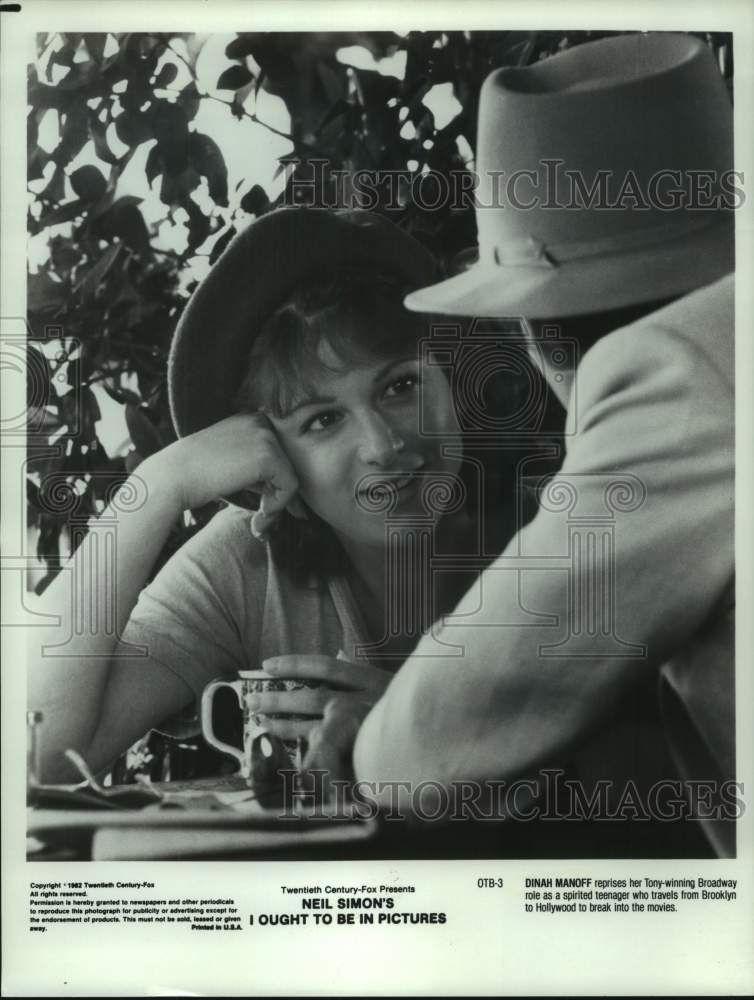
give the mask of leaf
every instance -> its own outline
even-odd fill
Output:
[[[107,40],[107,33],[85,33],[83,37],[88,51],[90,55],[97,63],[101,63],[104,54],[104,50]]]
[[[70,436],[74,436],[79,433],[81,420],[76,394],[72,393],[68,393],[59,397],[58,406],[62,423],[66,425]],[[64,466],[68,460],[69,452],[72,454],[71,450],[75,445],[75,441],[69,446],[67,440],[62,443],[67,447],[65,453],[67,457],[63,459]]]
[[[70,175],[70,180],[73,190],[80,199],[91,202],[96,201],[104,195],[107,187],[107,182],[101,171],[94,165],[86,165],[79,168]]]
[[[108,379],[102,381],[101,385],[109,397],[119,403],[137,405],[141,403],[141,399],[139,395],[131,390],[115,384]]]
[[[244,86],[253,80],[253,74],[244,66],[237,65],[229,67],[220,75],[216,85],[216,89],[225,90],[237,90]]]
[[[46,590],[49,585],[54,581],[60,570],[58,568],[53,570],[49,570],[47,574],[35,584],[33,589],[36,596],[41,596]]]
[[[352,68],[352,75],[360,96],[360,100],[366,109],[380,108],[385,106],[389,100],[398,98],[401,93],[401,82],[392,76],[384,76],[375,71]]]
[[[346,73],[344,67],[339,67],[339,71],[337,71],[322,61],[317,64],[317,71],[328,101],[334,103],[344,98],[346,90]]]
[[[201,100],[201,96],[194,82],[192,80],[181,92],[177,100],[184,111],[188,121],[193,120],[199,108]]]
[[[150,56],[155,57],[155,48],[163,44],[159,37],[141,32],[133,32],[125,35],[123,47],[127,58],[132,68],[138,68],[140,64],[147,61]]]
[[[39,109],[44,109],[53,108],[64,111],[75,98],[72,94],[52,86],[37,82],[34,82],[29,84],[28,95],[28,100],[32,107]]]
[[[115,130],[120,141],[131,148],[135,147],[155,137],[152,121],[148,115],[138,112],[123,112],[115,121]]]
[[[233,60],[242,58],[252,53],[254,44],[254,34],[240,33],[237,38],[232,41],[226,46],[225,53],[226,57]]]
[[[71,70],[56,86],[68,91],[76,91],[94,84],[98,81],[100,73],[100,67],[93,61],[78,63],[74,63]],[[75,100],[80,100],[82,95],[75,95]]]
[[[62,283],[54,282],[46,271],[40,271],[36,274],[28,276],[27,285],[27,307],[30,312],[43,312],[58,308],[66,302],[66,294],[67,286]]]
[[[90,442],[96,438],[96,430],[94,425],[101,420],[101,411],[95,394],[89,386],[84,385],[81,389],[80,404],[82,415],[82,430],[85,442]],[[91,461],[91,456],[87,454],[87,460]],[[80,384],[80,376],[77,380],[77,384]]]
[[[61,66],[70,70],[72,65],[73,59],[75,53],[68,44],[51,53],[46,69],[46,77],[52,82],[53,78],[52,69],[56,66]]]
[[[30,430],[33,434],[44,435],[48,435],[59,429],[61,425],[57,416],[48,409],[44,407],[29,405],[27,409],[27,423]]]
[[[59,470],[62,464],[60,441],[54,446],[28,441],[26,452],[26,467],[29,472],[37,472],[42,477]]]
[[[231,106],[231,111],[234,116],[239,119],[243,118],[245,113],[244,105],[250,93],[255,90],[256,81],[252,81],[235,92]]]
[[[189,160],[199,173],[207,178],[209,193],[216,204],[224,207],[228,206],[228,193],[227,168],[222,153],[216,143],[209,136],[195,132],[189,136]]]
[[[173,152],[178,157],[183,155],[183,148],[187,139],[188,118],[185,108],[176,103],[172,104],[166,101],[158,101],[152,113],[153,135],[157,137],[167,160]]]
[[[38,126],[42,116],[41,112],[31,110],[27,116],[27,148],[30,152],[37,146],[38,138]]]
[[[106,249],[82,279],[74,286],[74,291],[82,290],[86,299],[93,296],[114,264],[121,250],[121,244],[114,244]]]
[[[210,228],[210,220],[199,208],[197,204],[190,198],[186,198],[181,204],[185,209],[189,216],[188,226],[189,234],[187,253],[190,253],[203,243],[209,234]]]
[[[82,104],[72,104],[61,120],[61,140],[52,155],[53,159],[62,166],[66,165],[79,154],[86,144],[89,138],[89,118],[86,107]]]
[[[30,144],[31,151],[27,161],[27,179],[30,181],[43,179],[44,174],[44,168],[49,161],[49,157],[45,150],[38,146]]]
[[[271,93],[276,93],[282,88],[284,88],[297,77],[297,67],[291,56],[291,48],[295,41],[296,36],[292,34],[272,32],[268,33],[256,33],[251,37],[252,45],[251,53],[266,78],[264,86]]]
[[[404,39],[395,33],[387,31],[373,31],[369,32],[354,32],[349,40],[351,44],[359,45],[367,49],[377,60],[393,54],[399,49],[405,47]]]
[[[256,216],[261,214],[266,211],[269,205],[269,199],[267,194],[261,186],[256,183],[241,199],[240,206],[242,210]]]
[[[40,497],[39,498],[40,491],[35,482],[28,476],[26,478],[26,495],[27,507],[32,507],[37,510],[41,510]]]
[[[209,259],[210,264],[213,264],[219,257],[230,242],[236,232],[235,227],[230,226],[214,243]]]
[[[160,71],[153,85],[155,89],[163,89],[169,87],[172,82],[176,79],[178,72],[178,66],[174,63],[166,63]]]
[[[65,47],[71,51],[71,56],[75,55],[75,53],[80,44],[83,37],[82,33],[67,32],[62,34],[62,37],[65,43]]]
[[[80,199],[76,199],[51,210],[41,216],[38,222],[40,229],[48,228],[49,226],[56,225],[73,220],[84,213],[86,208],[86,203]]]
[[[155,101],[154,93],[149,83],[151,68],[137,64],[136,66],[132,66],[127,81],[127,88],[119,94],[120,103],[125,113],[140,114],[142,106],[149,101]]]
[[[318,133],[331,122],[340,117],[350,112],[354,108],[345,99],[339,98],[330,108],[319,124]]]
[[[160,188],[160,198],[163,203],[167,205],[172,205],[178,201],[179,197],[179,190],[173,177],[165,170],[162,174]]]
[[[206,36],[199,35],[193,32],[187,33],[177,37],[182,37],[185,44],[188,61],[192,69],[195,69],[196,64],[200,54],[203,49],[206,42]]]
[[[48,513],[41,516],[40,523],[40,531],[37,542],[37,559],[46,562],[49,568],[51,562],[59,559],[59,542],[63,519],[53,519]],[[39,588],[44,581],[40,581]],[[37,588],[37,593],[41,592]]]
[[[57,204],[61,202],[65,197],[65,173],[62,167],[56,166],[55,170],[50,180],[39,196],[41,201]]]
[[[93,205],[87,208],[87,217],[90,222],[98,220],[108,212],[112,205],[114,198],[114,193],[113,186],[108,183],[108,188],[105,194]],[[96,225],[91,228],[92,235],[96,236],[100,230]]]
[[[125,407],[125,418],[129,433],[136,450],[143,459],[160,450],[162,443],[159,432],[147,415],[146,407],[138,406],[128,402]]]
[[[56,236],[49,242],[50,259],[55,272],[62,278],[67,278],[76,265],[81,262],[82,256],[80,248],[72,243],[70,239],[66,239],[60,236]]]
[[[111,221],[112,232],[117,236],[131,249],[136,253],[143,254],[147,253],[150,248],[149,233],[141,212],[137,206],[124,198],[121,198],[113,204],[111,211]]]
[[[173,177],[167,170],[163,173],[160,193],[160,197],[163,202],[170,205],[180,204],[200,185],[201,177],[195,167],[189,166]]]
[[[163,172],[163,165],[160,147],[158,144],[150,148],[145,167],[145,174],[150,186],[158,175]]]
[[[96,154],[99,159],[111,165],[117,164],[120,160],[114,154],[110,148],[106,138],[106,125],[98,121],[93,112],[90,116],[88,126],[90,137],[94,145]]]

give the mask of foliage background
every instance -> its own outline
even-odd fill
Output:
[[[181,34],[59,34],[38,36],[38,58],[28,69],[29,276],[28,281],[29,364],[28,526],[35,538],[40,570],[29,583],[40,593],[84,535],[88,518],[103,509],[112,493],[141,461],[174,438],[167,406],[166,358],[174,327],[194,287],[237,230],[283,201],[291,202],[291,185],[311,176],[312,160],[328,160],[328,171],[388,170],[448,174],[473,168],[478,96],[483,78],[496,67],[529,63],[611,32],[255,33],[218,37]],[[406,186],[400,211],[390,215],[433,249],[447,264],[477,241],[472,209],[422,210]],[[210,506],[175,529],[161,562],[215,511]],[[732,81],[731,36],[704,35],[717,54],[723,76]],[[120,439],[104,433],[116,412],[124,429]]]

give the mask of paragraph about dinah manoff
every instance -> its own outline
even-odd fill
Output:
[[[442,926],[450,922],[453,913],[423,906],[421,888],[414,884],[282,884],[249,901],[222,894],[210,896],[163,892],[155,881],[39,881],[30,881],[28,905],[29,931],[46,933],[68,925],[117,925],[121,928],[164,925],[198,932],[227,933],[268,927],[363,926]],[[654,914],[672,915],[690,907],[711,908],[733,904],[739,897],[738,880],[724,877],[616,876],[599,878],[575,873],[549,876],[481,877],[470,880],[469,890],[497,893],[501,908],[522,911],[530,918],[583,914]]]
[[[586,876],[525,877],[523,899],[525,912],[531,914],[615,913],[674,913],[687,906],[714,903],[731,903],[737,899],[737,879],[717,877],[622,877],[594,878]]]

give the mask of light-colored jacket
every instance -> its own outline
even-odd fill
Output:
[[[425,636],[366,719],[355,743],[354,762],[357,778],[369,781],[451,782],[472,779],[515,779],[559,759],[567,748],[584,743],[647,680],[661,700],[667,736],[682,777],[716,781],[734,778],[733,625],[734,535],[734,280],[729,276],[599,340],[579,365],[570,398],[566,456],[560,472],[542,492],[540,510],[433,633]],[[732,854],[731,823],[705,825],[717,854]]]

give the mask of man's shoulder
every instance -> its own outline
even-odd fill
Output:
[[[700,288],[627,326],[614,331],[603,338],[589,351],[579,374],[582,381],[610,379],[618,372],[622,382],[656,376],[662,370],[674,369],[683,377],[682,382],[690,391],[695,383],[717,393],[724,382],[732,388],[734,377],[734,275],[729,275],[711,285]],[[717,372],[718,379],[710,378],[713,370]]]
[[[654,328],[672,332],[675,336],[692,344],[700,351],[724,374],[733,376],[734,325],[735,317],[734,301],[735,277],[731,274],[710,285],[697,289],[646,318],[648,324]]]
[[[697,288],[650,315],[651,319],[657,319],[671,323],[681,318],[689,318],[693,316],[718,316],[723,319],[729,319],[732,323],[735,280],[735,273],[731,273],[711,284]]]
[[[636,323],[634,328],[646,330],[650,337],[661,343],[666,342],[673,344],[673,350],[693,354],[695,367],[699,371],[707,367],[716,369],[726,382],[732,384],[734,380],[734,275],[730,274],[714,283],[695,290]]]

